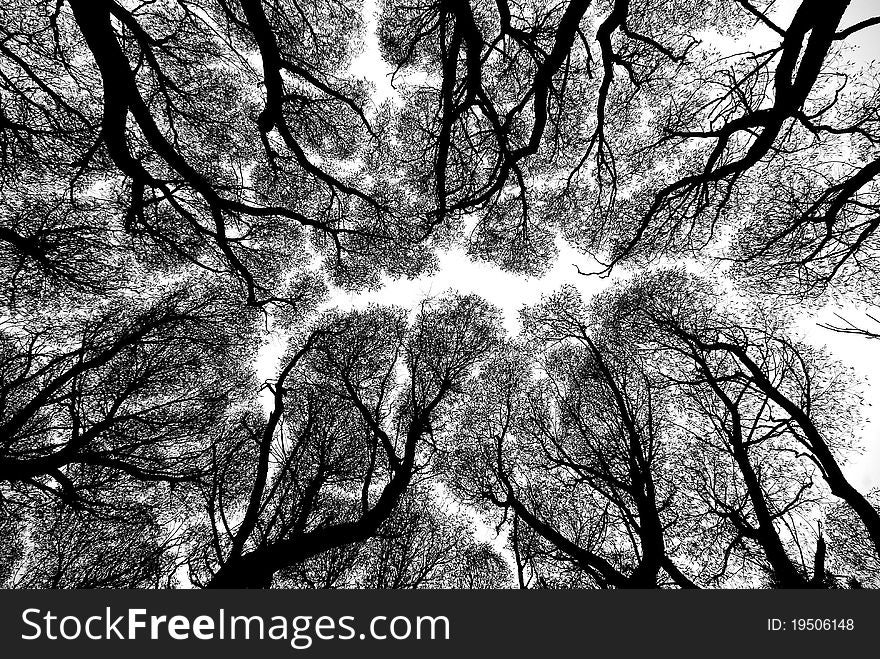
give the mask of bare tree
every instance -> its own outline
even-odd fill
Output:
[[[365,541],[381,533],[417,475],[428,467],[433,434],[440,429],[449,400],[457,394],[494,341],[494,312],[481,301],[466,297],[444,300],[423,309],[410,327],[402,310],[383,308],[328,316],[288,358],[277,379],[269,386],[274,404],[268,418],[258,424],[243,423],[244,441],[256,444],[252,470],[245,477],[252,485],[240,505],[240,519],[231,518],[228,469],[242,458],[234,453],[219,463],[207,494],[216,565],[208,586],[268,586],[276,572],[296,566],[327,551]]]
[[[537,365],[514,354],[504,355],[485,372],[481,388],[492,395],[478,398],[463,415],[458,435],[468,438],[450,476],[458,491],[471,503],[495,506],[522,522],[510,536],[524,586],[526,567],[538,584],[561,579],[534,566],[551,561],[559,571],[582,570],[585,582],[575,581],[576,586],[594,584],[600,587],[654,587],[666,583],[688,588],[696,585],[676,565],[666,536],[675,534],[674,502],[677,487],[667,461],[668,423],[663,392],[653,388],[637,365],[596,344],[584,326],[575,321],[550,341],[559,345],[546,351]]]
[[[78,318],[75,312],[40,326],[21,318],[4,322],[0,351],[0,479],[7,488],[5,498],[36,491],[50,494],[76,507],[101,501],[106,472],[117,473],[140,482],[194,482],[208,466],[200,457],[210,444],[212,430],[250,385],[250,376],[235,354],[246,348],[248,326],[229,317],[221,302],[206,289],[198,292],[205,297],[194,300],[179,290],[141,304],[113,305]],[[221,376],[220,363],[227,363]]]
[[[467,516],[450,510],[449,503],[440,501],[438,492],[415,486],[404,496],[399,505],[374,537],[362,544],[345,546],[324,553],[300,565],[283,572],[279,579],[281,583],[295,587],[322,588],[371,588],[394,589],[429,588],[460,588],[477,589],[506,587],[511,579],[510,565],[488,543],[475,540],[473,526]]]
[[[797,0],[784,20],[774,0],[412,0],[382,0],[372,21],[358,0],[12,0],[0,8],[0,582],[22,587],[269,586],[322,587],[591,587],[871,586],[880,550],[880,516],[874,495],[860,491],[847,476],[861,402],[851,376],[822,352],[794,338],[797,313],[831,300],[868,307],[868,323],[847,309],[828,328],[875,339],[880,118],[877,73],[849,62],[853,38],[880,27],[880,16],[849,20],[850,0]],[[455,249],[519,275],[537,276],[552,266],[561,240],[598,262],[600,275],[630,268],[634,279],[586,302],[567,287],[524,313],[522,335],[503,337],[501,317],[487,302],[453,292],[414,311],[386,306],[328,311],[340,290],[359,291],[433,272],[443,249]],[[374,47],[391,84],[386,100],[353,69]],[[680,260],[717,273],[718,285],[656,264]],[[260,383],[278,341],[288,347],[269,380]]]
[[[725,449],[737,464],[756,523],[740,527],[739,533],[752,534],[773,567],[774,578],[781,583],[795,585],[801,580],[814,585],[823,583],[825,540],[818,530],[812,577],[804,575],[808,564],[790,566],[777,527],[784,523],[797,546],[795,527],[784,518],[807,501],[815,477],[822,480],[830,494],[841,499],[861,521],[877,552],[878,510],[850,483],[841,465],[851,451],[848,438],[858,400],[851,394],[851,380],[819,353],[788,338],[785,320],[756,310],[746,321],[720,309],[711,287],[678,271],[667,271],[642,281],[611,302],[612,318],[635,343],[688,360],[686,370],[669,372],[673,380],[688,387],[688,393],[698,410],[711,419],[715,431],[724,441]],[[728,511],[735,526],[743,519],[728,503],[721,506],[721,512]],[[787,487],[786,480],[799,472],[804,474]],[[790,457],[797,459],[785,466]]]

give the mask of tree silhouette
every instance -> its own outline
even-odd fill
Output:
[[[248,373],[219,365],[240,362],[235,353],[245,347],[247,327],[229,317],[217,293],[196,289],[195,299],[176,289],[155,299],[119,306],[113,304],[78,318],[75,311],[38,327],[32,318],[3,323],[0,398],[0,479],[11,488],[10,492],[40,490],[75,506],[89,505],[100,498],[106,471],[117,472],[137,481],[171,483],[196,480],[205,468],[201,455],[210,444],[213,427],[251,382]]]
[[[786,337],[785,321],[755,310],[745,319],[719,307],[712,287],[679,271],[662,271],[631,285],[611,290],[586,308],[570,288],[525,313],[530,344],[512,347],[485,370],[478,390],[462,411],[446,478],[464,500],[485,510],[496,509],[517,519],[511,539],[523,584],[616,587],[723,585],[763,583],[781,587],[823,587],[840,582],[827,563],[828,542],[821,526],[824,514],[839,529],[863,538],[859,556],[879,556],[874,535],[878,509],[848,481],[840,464],[848,456],[854,398],[847,390],[848,377],[819,353]]]
[[[429,491],[420,491],[416,487],[402,499],[398,507],[378,531],[375,537],[362,544],[350,545],[326,552],[311,560],[281,573],[281,583],[287,586],[314,588],[375,588],[392,589],[415,588],[459,588],[478,589],[507,587],[511,578],[510,569],[503,557],[488,544],[474,539],[474,531],[467,519],[437,504]]]
[[[674,484],[662,482],[665,460],[663,394],[652,390],[638,370],[629,368],[596,345],[582,327],[573,326],[570,345],[554,347],[539,363],[544,376],[538,385],[532,381],[532,368],[514,355],[505,355],[484,375],[490,381],[480,386],[492,395],[475,399],[476,407],[465,411],[457,438],[465,437],[463,461],[471,463],[476,473],[462,480],[463,465],[454,463],[453,480],[474,503],[490,503],[517,516],[532,532],[525,538],[526,553],[551,552],[553,561],[575,566],[599,587],[654,587],[667,578],[688,588],[694,585],[674,564],[664,538],[673,521],[664,514],[670,507]]]
[[[0,9],[0,582],[10,587],[213,587],[386,588],[875,587],[880,531],[876,491],[863,491],[851,471],[865,427],[859,384],[851,371],[799,332],[823,304],[843,306],[825,326],[842,342],[876,338],[880,79],[869,64],[856,62],[853,41],[880,27],[880,15],[853,19],[850,0],[799,0],[786,9],[773,0],[444,0],[382,1],[371,16],[359,0],[11,0]],[[448,249],[511,273],[507,292],[554,268],[562,243],[584,257],[572,273],[619,279],[588,300],[569,281],[521,314],[522,330],[513,336],[491,303],[452,289],[406,310],[382,286],[432,274]],[[366,307],[339,294],[373,289],[382,303]]]
[[[740,505],[732,506],[726,484],[704,476],[713,505],[745,537],[757,541],[771,567],[772,579],[780,586],[821,585],[825,579],[825,541],[819,529],[813,562],[806,561],[798,535],[810,534],[790,515],[814,502],[814,480],[821,479],[830,494],[844,501],[861,521],[878,554],[877,509],[849,481],[840,465],[849,450],[848,439],[857,402],[850,393],[846,374],[814,350],[787,337],[786,321],[759,309],[742,321],[714,304],[712,287],[689,279],[680,272],[666,272],[644,281],[614,300],[612,316],[627,332],[632,325],[624,317],[647,323],[645,328],[635,328],[632,341],[647,341],[659,354],[668,351],[685,359],[686,369],[667,376],[683,386],[696,411],[710,419],[714,434],[723,441],[722,450],[736,463],[744,488]],[[793,564],[778,527],[795,543],[802,565]],[[743,524],[742,507],[746,502],[755,521]],[[690,422],[689,432],[705,437],[711,433]],[[802,511],[797,515],[809,526],[810,515]]]
[[[268,386],[274,404],[267,420],[255,428],[245,421],[242,430],[256,445],[253,470],[243,475],[251,489],[243,488],[241,522],[228,522],[230,501],[228,469],[239,469],[245,456],[235,452],[218,462],[209,490],[208,507],[217,568],[206,583],[216,587],[266,586],[281,569],[296,567],[320,553],[372,538],[387,526],[414,479],[429,466],[432,436],[442,427],[444,410],[493,343],[495,314],[483,301],[468,297],[447,299],[424,307],[409,327],[404,312],[386,307],[329,316],[288,357],[277,379]]]

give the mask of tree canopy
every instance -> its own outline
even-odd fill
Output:
[[[879,11],[856,0],[387,0],[365,6],[358,0],[13,0],[0,7],[0,583],[8,587],[585,588],[877,587],[880,558],[880,497],[851,476],[865,437],[866,395],[852,368],[802,332],[803,319],[830,302],[848,309],[832,327],[842,341],[880,338],[873,306],[880,304],[880,70],[858,54],[855,41],[880,32]],[[438,293],[409,309],[381,291],[388,282],[430,277],[449,250],[506,273],[513,288],[553,270],[563,244],[581,257],[557,292],[520,311],[521,332],[510,333],[493,302],[457,289]],[[341,305],[342,294],[378,290],[381,304]],[[579,293],[586,281],[603,284],[593,297]]]

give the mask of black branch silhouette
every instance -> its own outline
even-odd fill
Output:
[[[852,588],[880,586],[880,506],[868,465],[871,384],[836,356],[875,347],[880,262],[880,76],[859,45],[880,31],[876,8],[848,0],[797,0],[783,10],[775,0],[419,0],[364,3],[359,0],[10,0],[0,11],[0,586],[31,588],[247,587],[336,588]],[[462,257],[494,274],[485,283],[456,279],[452,290],[437,291],[431,276]],[[550,271],[556,291],[537,300],[532,285]],[[434,291],[410,308],[398,292]]]

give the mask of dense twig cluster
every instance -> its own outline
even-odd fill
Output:
[[[835,295],[875,303],[880,215],[880,87],[875,73],[847,62],[852,40],[880,26],[880,16],[848,20],[849,0],[690,0],[383,0],[373,20],[356,0],[20,0],[0,8],[0,581],[22,587],[505,587],[853,587],[878,585],[880,518],[877,497],[852,484],[845,464],[857,453],[860,401],[850,372],[796,336],[796,310]],[[539,275],[552,265],[560,239],[599,262],[599,274],[636,273],[591,301],[567,287],[524,312],[521,335],[505,336],[498,311],[481,299],[452,292],[410,311],[389,305],[343,312],[326,304],[331,287],[361,290],[391,278],[430,274],[439,250],[454,246],[516,274]],[[375,39],[395,93],[382,103],[351,67],[369,39]],[[880,332],[842,317],[831,329],[872,339]],[[714,279],[655,264],[683,259]],[[264,357],[279,340],[286,346],[277,364]]]

